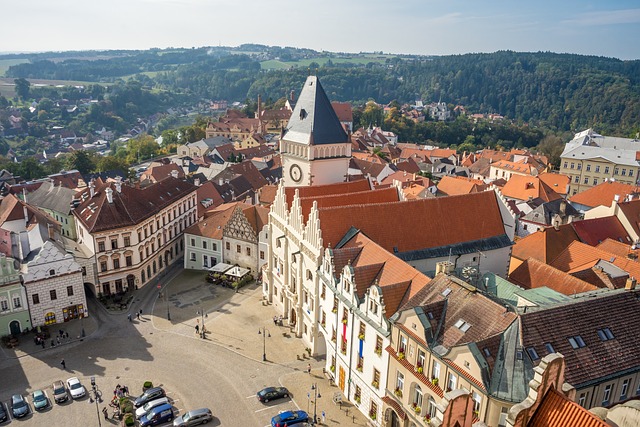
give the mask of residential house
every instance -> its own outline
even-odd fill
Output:
[[[255,206],[236,204],[229,219],[223,228],[223,238],[224,244],[223,255],[223,259],[225,263],[236,265],[250,269],[255,278],[260,272],[262,267],[266,262],[266,247],[260,244],[260,241],[267,242],[268,234],[267,229],[269,210],[259,205]]]
[[[541,204],[528,213],[518,218],[518,226],[517,235],[523,237],[546,227],[563,225],[580,219],[582,215],[564,199],[558,199]]]
[[[197,207],[196,188],[193,184],[171,177],[144,188],[125,185],[120,182],[105,183],[100,180],[90,183],[88,188],[79,194],[80,202],[73,212],[76,217],[78,243],[95,258],[98,268],[98,282],[92,284],[96,294],[109,294],[121,292],[128,288],[140,287],[146,284],[180,258],[184,250],[183,231],[197,221]]]
[[[192,158],[203,157],[216,147],[223,145],[233,143],[229,138],[222,136],[217,136],[208,138],[198,141],[190,143],[188,142],[177,147],[177,154],[182,157],[187,156]]]
[[[76,231],[75,218],[72,212],[74,205],[74,200],[77,193],[72,189],[58,185],[45,181],[39,188],[32,192],[25,195],[25,202],[40,209],[56,220],[60,224],[62,235],[73,240],[77,240]]]
[[[331,104],[340,122],[344,128],[347,133],[350,134],[353,132],[353,116],[352,107],[350,103],[346,102],[342,102],[332,101]]]
[[[638,173],[640,166],[640,141],[636,139],[604,136],[598,134],[591,129],[587,129],[574,135],[573,139],[566,144],[561,157],[560,173],[569,176],[571,181],[569,191],[572,196],[603,182],[612,179],[626,184],[637,185]]]
[[[242,113],[236,110],[228,110],[226,115],[219,118],[218,122],[209,122],[205,130],[206,138],[207,139],[219,136],[225,137],[233,141],[243,140],[252,134],[257,133],[261,133],[260,119],[254,118],[248,118]]]
[[[238,203],[231,203],[229,204],[224,204],[206,213],[202,219],[184,231],[185,250],[184,263],[184,269],[203,270],[207,270],[220,262],[224,262],[223,251],[223,230],[230,219]]]
[[[181,179],[185,179],[185,174],[182,168],[174,163],[169,163],[167,164],[162,164],[151,166],[151,165],[140,175],[140,180],[146,184],[151,183],[156,183],[170,177]]]
[[[395,167],[388,163],[384,162],[380,163],[376,162],[370,162],[365,160],[361,160],[357,158],[351,158],[349,165],[349,176],[356,176],[360,175],[365,176],[370,176],[375,182],[380,183],[386,179],[387,177],[395,172]]]
[[[16,267],[17,262],[14,258],[8,257],[3,252],[0,256],[0,336],[12,335],[19,336],[26,329],[31,329],[32,327],[27,298],[24,286],[21,281],[20,272]]]
[[[556,193],[560,195],[566,199],[568,196],[569,181],[569,177],[560,173],[544,172],[537,176],[544,184],[553,189]]]
[[[585,215],[586,219],[608,216],[616,216],[630,237],[631,243],[636,244],[640,243],[640,199],[632,199],[632,196],[628,196],[626,201],[622,201],[618,200],[618,197],[614,196],[614,199],[610,206],[600,206],[589,211]]]

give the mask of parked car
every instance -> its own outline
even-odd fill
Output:
[[[207,423],[213,419],[212,413],[210,409],[206,408],[200,408],[202,409],[191,410],[176,418],[173,423],[173,427],[187,427],[194,426]]]
[[[267,387],[257,392],[257,397],[259,401],[265,403],[276,399],[289,397],[289,392],[287,388],[283,387]]]
[[[272,418],[271,423],[271,427],[279,427],[292,426],[295,424],[306,422],[309,420],[308,414],[304,411],[298,410],[300,411],[287,411],[283,412]]]
[[[141,417],[140,422],[140,427],[155,426],[173,420],[174,415],[173,410],[171,404],[164,404],[154,408],[149,412]]]
[[[86,392],[85,388],[80,382],[77,377],[72,377],[67,380],[67,385],[72,398],[77,399],[85,396]]]
[[[54,382],[52,386],[53,390],[53,396],[56,403],[59,403],[67,401],[69,396],[68,395],[66,388],[62,380],[58,380]]]
[[[7,417],[8,415],[4,405],[1,401],[0,403],[0,422],[3,422],[7,420]]]
[[[134,401],[134,407],[138,408],[151,401],[165,396],[165,391],[160,387],[155,387],[147,390]]]
[[[46,395],[43,390],[35,390],[32,394],[32,398],[34,409],[38,411],[41,410],[46,409],[49,405],[49,401]]]
[[[165,404],[169,403],[168,398],[164,397],[157,399],[151,401],[136,409],[135,414],[136,419],[139,419],[154,408],[163,404]]]
[[[20,418],[26,416],[29,412],[29,407],[26,401],[22,395],[18,394],[12,396],[11,404],[13,417],[16,418]]]

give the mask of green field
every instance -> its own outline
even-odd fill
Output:
[[[28,60],[24,59],[19,59],[15,58],[17,59],[0,59],[0,77],[4,77],[5,73],[9,67],[13,65],[17,65],[22,63],[29,62]]]
[[[347,58],[341,57],[336,58],[324,57],[320,57],[305,59],[297,61],[288,61],[270,60],[261,62],[261,69],[288,69],[294,67],[308,67],[313,62],[323,65],[330,60],[335,64],[342,63],[366,65],[366,64],[371,62],[378,63],[384,63],[388,58],[392,58],[394,56],[382,55],[367,55],[359,56],[353,55],[355,56]]]

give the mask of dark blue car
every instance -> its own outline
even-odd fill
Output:
[[[271,427],[285,427],[285,425],[288,427],[300,423],[307,422],[309,419],[308,414],[304,411],[298,410],[300,411],[287,411],[283,412],[276,416],[272,418],[271,423]]]

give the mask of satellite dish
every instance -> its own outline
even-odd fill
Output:
[[[466,279],[468,279],[476,276],[478,271],[476,267],[474,266],[467,266],[462,268],[462,276]]]

